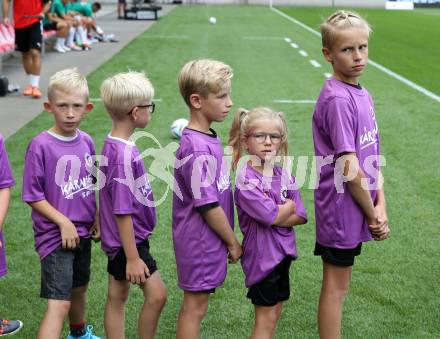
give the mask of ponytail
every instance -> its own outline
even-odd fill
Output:
[[[233,151],[232,156],[232,169],[235,170],[241,155],[241,129],[242,123],[248,112],[245,108],[239,108],[235,114],[234,118],[229,134],[229,139],[228,144],[232,147]]]

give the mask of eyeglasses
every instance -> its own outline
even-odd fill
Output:
[[[151,104],[145,105],[137,105],[132,108],[127,114],[127,115],[131,115],[133,112],[134,108],[138,107],[139,108],[148,108],[150,113],[154,113],[155,109],[155,104],[153,101]]]
[[[359,16],[356,15],[351,13],[342,12],[338,12],[336,13],[335,13],[327,19],[327,22],[331,23],[335,23],[341,20],[346,20],[350,18],[354,18],[359,19]]]
[[[274,133],[265,133],[261,132],[263,133],[256,133],[249,135],[252,137],[259,143],[264,143],[266,140],[268,136],[272,144],[278,144],[280,143],[282,139],[282,135]]]

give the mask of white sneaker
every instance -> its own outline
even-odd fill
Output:
[[[54,46],[54,50],[58,52],[59,53],[66,53],[66,50],[63,48],[64,47],[57,44]]]
[[[71,48],[65,45],[61,47],[67,52],[70,52],[71,50]]]

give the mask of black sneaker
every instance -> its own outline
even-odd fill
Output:
[[[23,324],[20,320],[11,320],[1,319],[0,317],[0,337],[11,335],[12,335],[16,333],[22,328]]]

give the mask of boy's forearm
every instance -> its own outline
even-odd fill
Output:
[[[303,218],[295,214],[291,214],[284,222],[278,224],[274,224],[275,226],[284,227],[293,227],[297,225],[301,225],[306,223],[306,220]]]
[[[28,203],[32,208],[34,210],[45,217],[46,218],[56,224],[59,225],[63,223],[67,217],[50,204],[47,200],[39,200],[41,201],[31,202]]]
[[[115,215],[121,241],[124,251],[127,260],[130,260],[139,258],[139,254],[136,245],[133,224],[131,215]]]
[[[369,191],[364,189],[362,186],[362,180],[366,177],[360,169],[359,169],[356,177],[351,180],[347,182],[347,186],[352,196],[357,203],[361,208],[363,212],[366,216],[369,222],[373,221],[375,218],[375,214],[373,202],[370,195]]]
[[[4,188],[0,189],[0,231],[2,230],[3,224],[6,217],[7,211],[9,206],[10,198],[10,188]]]
[[[376,206],[381,206],[386,207],[386,203],[384,190],[383,187],[378,190],[377,191],[377,199]]]
[[[237,241],[235,235],[223,210],[221,207],[216,207],[211,209],[210,209],[202,214],[205,220],[213,231],[229,246],[231,246]]]

